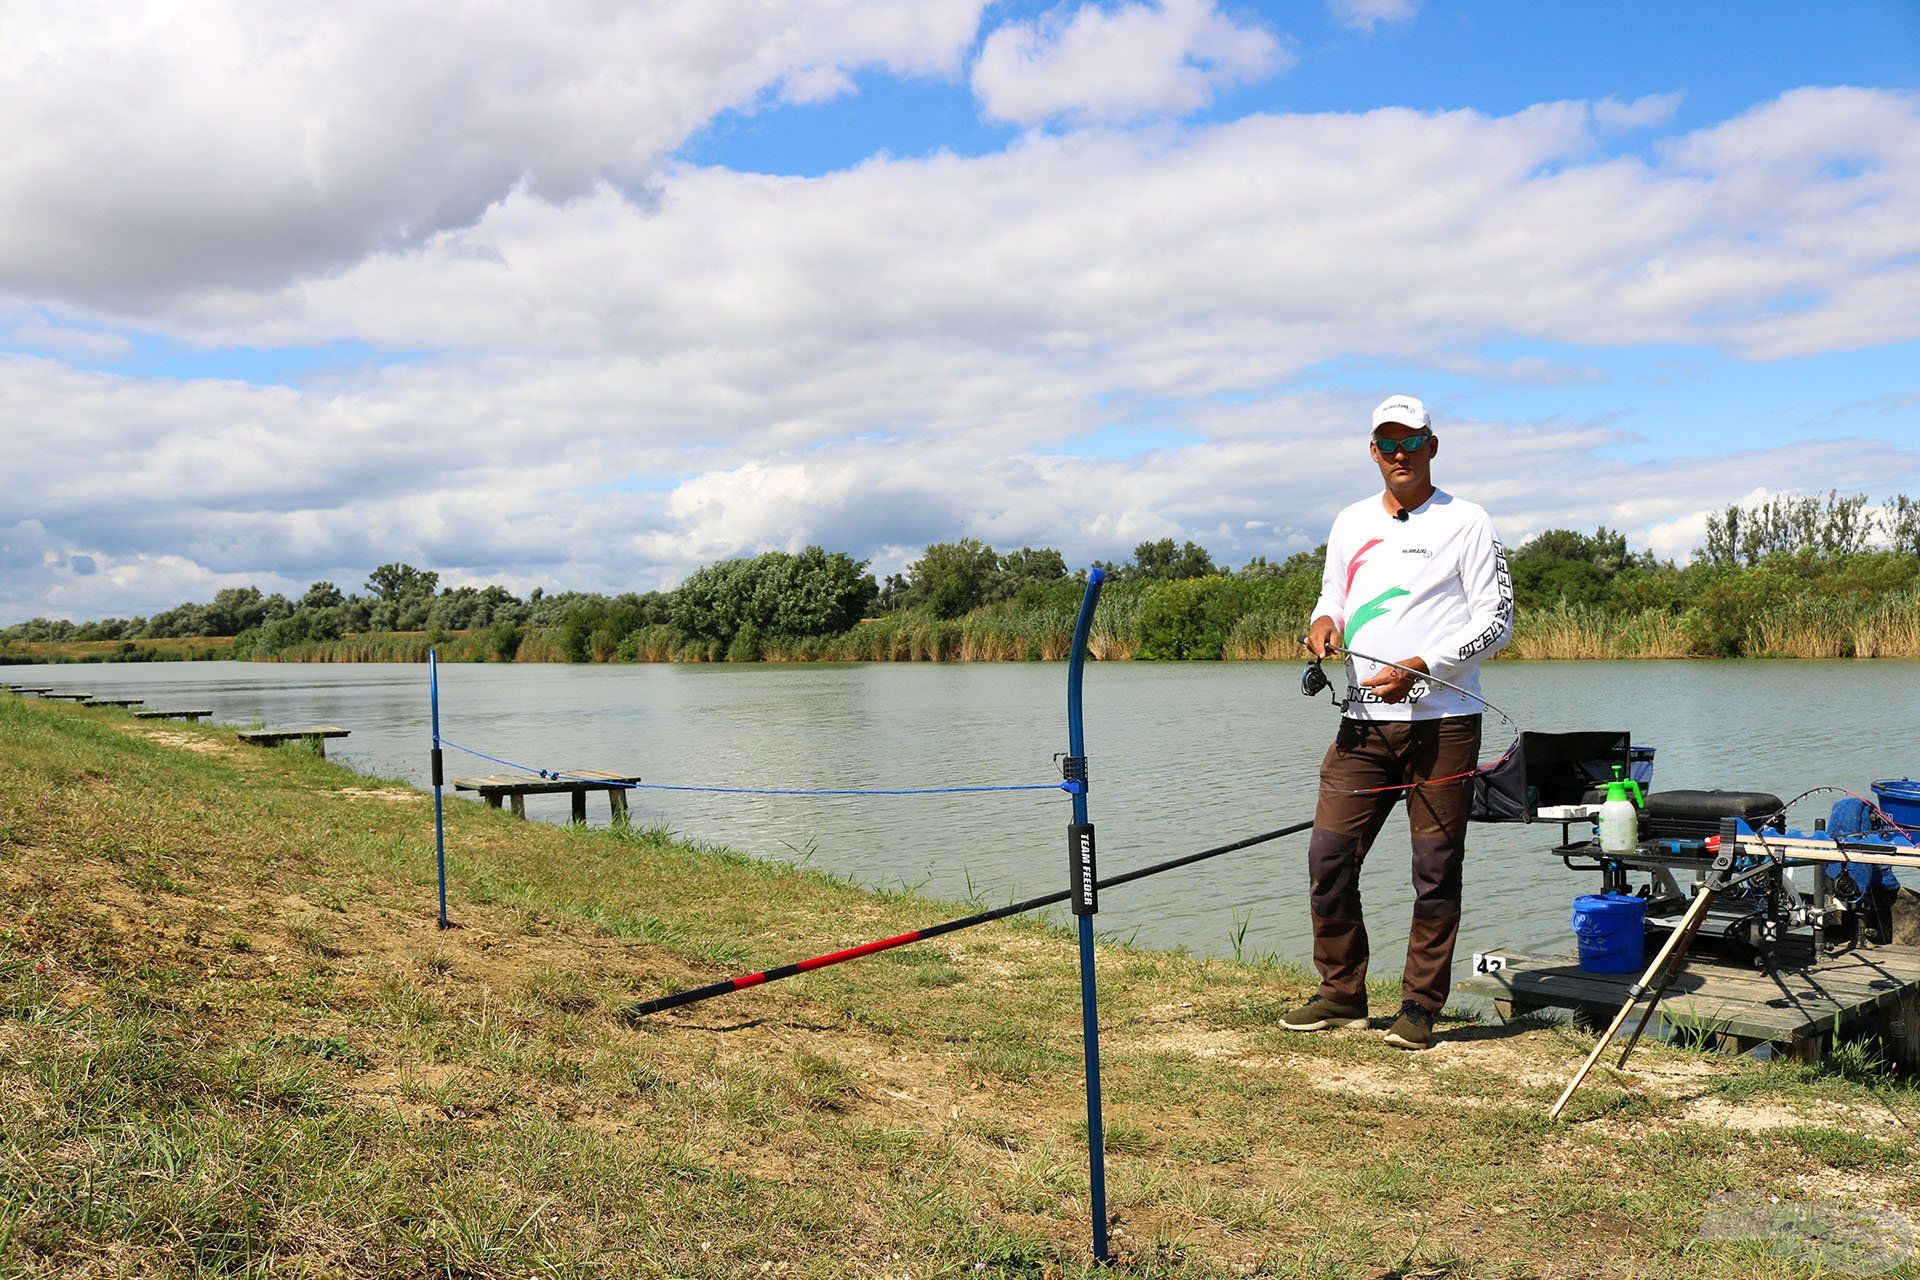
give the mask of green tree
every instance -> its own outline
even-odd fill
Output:
[[[1014,598],[1029,586],[1041,586],[1066,580],[1069,574],[1063,557],[1057,549],[1023,547],[1018,551],[1006,553],[1000,557],[997,576],[990,587],[990,598],[997,600]]]
[[[336,608],[344,603],[345,598],[343,594],[331,581],[321,580],[310,585],[298,603],[298,610]]]
[[[378,567],[369,574],[366,585],[379,601],[394,603],[412,600],[422,596],[432,597],[437,588],[439,577],[437,572],[419,569],[405,563],[390,563]]]
[[[957,618],[978,607],[989,599],[999,573],[999,557],[993,548],[975,539],[963,539],[957,542],[930,544],[919,560],[909,567],[910,586],[908,595],[911,604],[928,606],[937,617],[945,619]]]
[[[706,566],[694,572],[670,597],[669,618],[679,640],[720,646],[723,653],[744,630],[751,628],[748,644],[741,652],[756,651],[764,638],[803,637],[840,633],[856,625],[874,599],[878,589],[864,562],[811,545],[798,554],[775,552]]]
[[[1905,496],[1894,498],[1885,514],[1868,509],[1866,495],[1843,495],[1831,490],[1824,497],[1783,495],[1744,506],[1731,506],[1718,514],[1709,516],[1705,538],[1697,553],[1711,564],[1755,566],[1773,553],[1809,551],[1822,556],[1850,555],[1866,550],[1885,526],[1896,542],[1901,538],[1898,524]]]
[[[1098,566],[1107,571],[1109,577],[1117,581],[1173,581],[1217,575],[1219,571],[1207,550],[1190,540],[1179,546],[1170,538],[1138,543],[1129,564],[1120,565],[1097,561]]]

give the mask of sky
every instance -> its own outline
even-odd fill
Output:
[[[353,590],[375,564],[404,559],[459,583],[614,591],[664,588],[714,559],[822,544],[897,572],[933,540],[1057,547],[1079,565],[1161,537],[1198,540],[1228,565],[1314,546],[1339,508],[1379,487],[1364,451],[1372,406],[1394,392],[1425,397],[1441,441],[1435,479],[1487,507],[1510,546],[1547,528],[1611,526],[1665,556],[1687,558],[1713,510],[1779,492],[1920,493],[1920,10],[1915,0],[1574,5],[1434,0],[991,2],[984,0],[750,0],[367,2],[0,0],[0,621],[143,614],[239,584],[296,594],[322,578]]]

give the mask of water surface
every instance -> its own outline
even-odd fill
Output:
[[[773,787],[877,787],[1048,782],[1057,778],[1052,756],[1065,748],[1063,664],[898,664],[853,665],[449,665],[441,669],[444,738],[538,767],[634,770],[650,781]],[[1788,796],[1822,783],[1861,789],[1874,778],[1920,773],[1920,664],[1901,662],[1639,662],[1495,663],[1483,689],[1529,730],[1630,729],[1636,743],[1656,745],[1658,786],[1760,789]],[[1312,816],[1318,762],[1335,729],[1335,711],[1298,693],[1298,668],[1288,664],[1092,664],[1085,680],[1091,806],[1106,875]],[[1002,902],[1065,887],[1065,793],[814,799],[634,792],[634,819],[772,859],[802,862],[872,885],[912,885],[938,896]],[[429,734],[426,668],[414,665],[199,663],[10,668],[32,683],[144,696],[150,706],[207,706],[221,722],[275,726],[332,722],[353,731],[329,753],[367,771],[427,784]],[[1310,957],[1303,836],[1103,894],[1100,927],[1143,944],[1206,953]],[[1594,885],[1547,854],[1558,826],[1474,827],[1470,837],[1461,961],[1473,950],[1551,942],[1566,948],[1569,901]],[[1362,884],[1381,971],[1397,971],[1411,902],[1405,816],[1395,815],[1371,854]],[[448,752],[449,774],[500,772],[496,766]],[[564,821],[566,800],[533,798],[531,816]],[[1506,745],[1489,717],[1487,757]],[[1795,812],[1810,821],[1833,796]],[[592,798],[592,821],[605,821],[604,800]]]

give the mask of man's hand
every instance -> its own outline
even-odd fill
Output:
[[[1385,667],[1362,683],[1363,687],[1373,690],[1382,701],[1389,703],[1398,703],[1405,700],[1417,679],[1415,672],[1427,674],[1427,667],[1423,659],[1417,656],[1404,659],[1399,666]]]
[[[1313,620],[1306,638],[1307,649],[1315,658],[1324,658],[1331,656],[1334,645],[1339,637],[1338,628],[1331,617],[1324,615]]]

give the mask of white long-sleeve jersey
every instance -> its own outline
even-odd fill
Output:
[[[1330,616],[1341,631],[1342,643],[1397,663],[1421,657],[1432,674],[1477,693],[1479,664],[1505,646],[1511,637],[1514,603],[1505,551],[1484,508],[1437,490],[1426,503],[1409,511],[1404,522],[1389,515],[1379,494],[1356,502],[1338,513],[1330,532],[1321,593],[1311,617]],[[1360,683],[1384,669],[1380,664],[1348,656],[1346,717],[1367,720],[1419,720],[1479,713],[1482,706],[1457,691],[1418,679],[1407,701],[1381,702]]]

